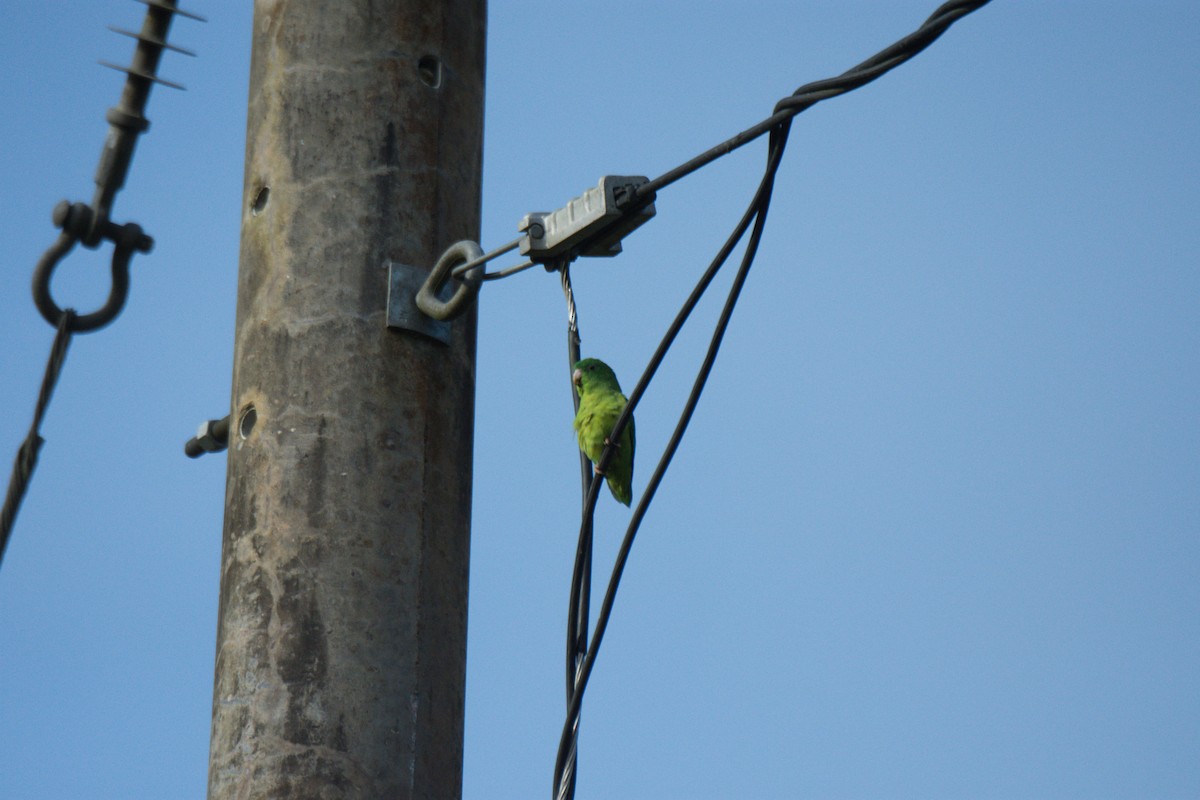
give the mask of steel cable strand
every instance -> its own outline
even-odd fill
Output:
[[[588,625],[592,542],[592,525],[582,525],[578,541],[569,602],[566,663],[566,699],[569,704],[574,687],[579,665],[586,651],[586,634]],[[576,308],[569,273],[569,264],[563,264],[560,268],[563,290],[568,310],[568,375],[581,357]],[[579,454],[581,475],[581,504],[585,509],[593,478],[592,463],[581,450]],[[572,379],[571,388],[574,409],[577,414],[580,400]]]
[[[579,669],[586,653],[590,606],[592,553],[593,547],[592,524],[581,526],[576,553],[569,599],[566,644],[566,704],[569,709]],[[569,262],[565,262],[559,268],[563,291],[567,306],[568,323],[567,328],[568,376],[572,373],[574,366],[581,358],[577,310],[570,278]],[[581,474],[581,504],[585,508],[590,487],[593,481],[592,464],[582,449],[579,454]],[[567,768],[569,772],[566,791],[568,796],[574,795],[575,760],[573,752]],[[570,383],[574,409],[577,414],[580,400],[573,379]]]

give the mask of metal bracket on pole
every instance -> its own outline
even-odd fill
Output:
[[[385,263],[388,269],[387,326],[416,332],[449,345],[450,332],[449,321],[464,313],[476,299],[483,273],[483,266],[469,266],[466,272],[455,280],[451,278],[453,269],[459,265],[472,265],[485,257],[481,249],[474,241],[464,240],[451,245],[438,260],[432,270],[428,271],[406,264],[390,261]]]
[[[388,271],[387,326],[421,334],[445,345],[449,345],[450,333],[450,322],[432,319],[417,307],[416,296],[428,276],[428,270],[400,262],[388,261],[386,265]],[[455,288],[447,282],[439,294],[440,299],[448,300]]]

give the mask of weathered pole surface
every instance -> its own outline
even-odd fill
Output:
[[[476,321],[474,309],[453,322],[450,346],[385,327],[387,259],[430,268],[444,249],[461,238],[478,239],[485,29],[485,0],[258,0],[255,5],[227,486],[208,792],[210,798],[454,798],[461,792]]]

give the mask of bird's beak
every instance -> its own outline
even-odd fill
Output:
[[[576,369],[572,374],[572,380],[574,385],[579,386],[581,385],[582,373],[581,369]]]

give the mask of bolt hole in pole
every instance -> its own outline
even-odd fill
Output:
[[[243,440],[248,439],[257,422],[257,413],[253,404],[248,404],[241,412],[239,416],[237,428],[239,436]]]
[[[255,216],[259,215],[266,207],[268,203],[270,194],[269,187],[263,186],[258,191],[253,200],[251,207],[251,214]]]
[[[442,75],[442,66],[440,61],[437,57],[430,55],[425,55],[420,58],[417,66],[419,75],[423,83],[431,87],[436,89],[440,87]]]

